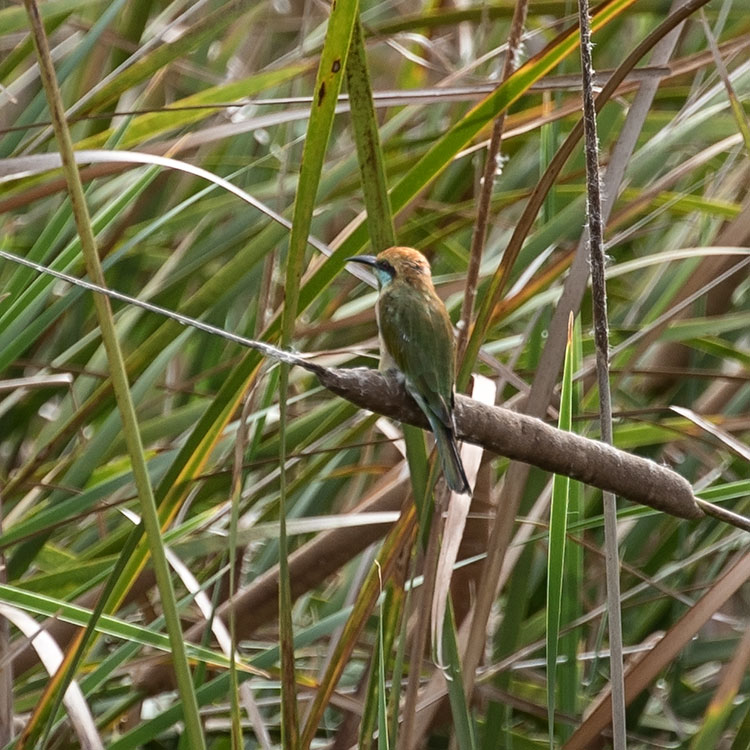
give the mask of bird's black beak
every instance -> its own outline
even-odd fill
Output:
[[[346,260],[349,261],[371,266],[376,267],[378,262],[376,257],[371,255],[361,255],[347,258]]]

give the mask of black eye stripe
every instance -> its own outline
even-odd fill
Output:
[[[395,270],[393,266],[387,261],[383,260],[378,260],[376,264],[376,267],[392,276],[395,276]]]

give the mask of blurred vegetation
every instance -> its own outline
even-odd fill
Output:
[[[494,380],[499,404],[524,411],[531,402],[555,425],[561,390],[543,393],[563,377],[556,314],[580,313],[572,407],[574,431],[597,438],[590,295],[562,295],[585,223],[585,177],[580,140],[545,195],[540,178],[581,117],[576,5],[563,0],[531,0],[518,62],[525,65],[496,95],[514,5],[337,1],[338,25],[327,35],[329,4],[299,0],[181,2],[52,0],[40,4],[75,148],[130,151],[132,163],[95,155],[81,160],[86,197],[108,287],[245,336],[288,345],[325,365],[377,367],[375,290],[345,270],[345,258],[388,241],[391,217],[377,183],[378,164],[384,168],[398,243],[425,251],[454,323],[460,314],[486,148],[494,118],[508,108],[476,295],[489,318],[473,370]],[[610,685],[600,491],[571,484],[564,565],[554,566],[562,594],[553,727],[548,726],[548,523],[553,477],[535,469],[516,483],[506,458],[483,456],[453,579],[442,643],[420,647],[430,605],[421,587],[433,501],[428,480],[429,441],[329,394],[305,371],[280,367],[235,344],[123,303],[112,304],[167,549],[207,747],[280,747],[296,747],[293,712],[281,712],[281,693],[296,705],[301,745],[321,747],[586,747],[585,730],[600,734],[594,707]],[[32,727],[27,747],[200,748],[182,722],[182,696],[175,691],[161,602],[139,521],[141,511],[91,293],[6,260],[0,260],[0,471],[5,582],[0,585],[0,612],[11,624],[8,643],[0,632],[0,701],[14,716],[1,741]],[[750,193],[750,18],[740,2],[713,0],[645,55],[600,109],[598,122],[605,195],[615,445],[676,468],[701,496],[747,515],[750,495]],[[684,521],[619,500],[629,747],[750,748],[747,534],[712,519]],[[23,5],[0,4],[0,249],[78,277],[87,275],[62,174],[36,158],[57,150]],[[602,84],[643,39],[660,28],[672,5],[664,0],[619,0],[594,13],[594,62]],[[97,603],[104,609],[74,671],[83,699],[44,716],[57,699],[38,655],[71,654]],[[483,591],[494,599],[476,679],[461,667],[474,601]],[[279,652],[279,554],[288,562],[295,672],[283,675]],[[483,568],[491,527],[511,506],[510,541],[493,578]],[[226,179],[256,200],[252,205],[192,168]],[[234,585],[238,598],[230,639],[228,595]],[[533,195],[542,206],[514,233]],[[156,155],[183,161],[182,171],[154,161]],[[321,113],[340,85],[345,99]],[[369,70],[373,109],[361,85]],[[286,532],[280,541],[279,508],[285,508]],[[660,651],[639,659],[661,636]]]

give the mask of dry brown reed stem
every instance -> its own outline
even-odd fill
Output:
[[[461,324],[458,331],[457,349],[460,362],[467,342],[470,323],[473,312],[481,261],[486,241],[492,193],[499,160],[506,114],[504,109],[495,120],[485,162],[470,253],[465,288],[460,317]],[[508,78],[515,68],[515,63],[520,45],[528,7],[528,0],[518,0],[515,6],[510,29],[500,85]]]
[[[601,437],[605,444],[612,445],[613,437],[611,393],[609,379],[609,338],[602,209],[596,110],[593,88],[593,62],[588,0],[578,0],[581,42],[580,46],[587,201],[587,229],[592,288],[592,298]],[[615,750],[623,750],[627,747],[625,706],[622,622],[620,607],[620,582],[616,495],[611,491],[604,491],[603,496],[603,507],[605,538],[605,560],[608,618],[608,635],[610,646],[610,682],[612,694],[612,709],[611,713],[613,746]]]

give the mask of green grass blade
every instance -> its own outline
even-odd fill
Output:
[[[443,637],[444,655],[448,662],[444,666],[448,694],[452,712],[454,737],[460,750],[473,750],[477,747],[472,716],[466,699],[458,649],[456,633],[456,627],[452,605],[449,600],[445,613],[445,621],[443,631]]]
[[[364,196],[371,244],[375,253],[397,244],[387,191],[387,182],[385,166],[379,138],[377,121],[372,99],[372,93],[366,59],[361,24],[358,19],[352,35],[351,46],[346,70],[347,76],[347,83],[351,106],[351,115],[357,149],[362,188]]]
[[[13,605],[24,611],[48,617],[54,617],[81,627],[87,627],[92,620],[92,611],[57,598],[32,592],[23,588],[0,583],[0,601]],[[94,628],[96,632],[139,646],[153,648],[166,653],[170,653],[171,648],[168,636],[154,630],[152,626],[146,627],[109,615],[104,615],[98,619]],[[221,653],[188,643],[188,653],[190,658],[215,666],[228,669],[231,661]]]
[[[547,571],[547,709],[549,732],[549,747],[554,749],[554,723],[556,699],[556,683],[565,562],[565,553],[567,542],[567,531],[570,479],[559,475],[554,476],[550,512],[549,545]],[[573,318],[571,313],[564,366],[558,426],[561,430],[570,431],[572,422]]]
[[[582,672],[578,658],[580,646],[580,633],[577,628],[559,636],[559,654],[564,658],[557,670],[557,703],[561,712],[573,716],[578,715]],[[583,594],[583,547],[579,544],[566,541],[563,570],[564,586],[560,609],[562,627],[576,620],[583,614],[582,600]],[[567,517],[568,530],[574,524],[584,522],[583,487],[580,482],[571,480],[569,485]],[[580,370],[582,359],[582,343],[580,317],[576,317],[571,345],[571,364],[568,376]],[[578,405],[582,397],[583,385],[580,379],[571,383],[564,376],[563,387],[571,386],[570,418],[578,417]],[[563,741],[569,737],[573,729],[568,723],[561,723],[557,731]]]

